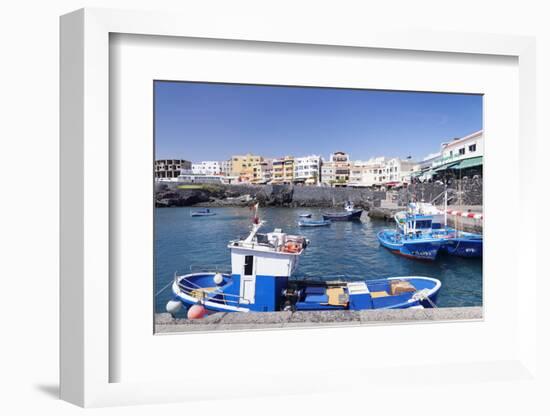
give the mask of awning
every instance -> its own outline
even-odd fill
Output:
[[[433,170],[434,172],[438,172],[446,170],[452,168],[454,168],[455,165],[459,164],[459,162],[453,162],[441,166]]]
[[[479,166],[483,165],[483,157],[481,156],[477,156],[479,157],[475,157],[467,159],[461,160],[457,165],[452,167],[453,169],[460,170]]]

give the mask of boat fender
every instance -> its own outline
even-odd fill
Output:
[[[173,316],[178,313],[181,309],[183,305],[181,301],[173,299],[169,301],[168,301],[166,305],[166,311],[172,315]]]
[[[213,278],[214,282],[217,285],[221,285],[219,284],[223,283],[223,275],[220,273],[216,273]]]
[[[192,306],[188,309],[187,315],[188,319],[192,320],[197,319],[202,319],[206,314],[206,310],[204,306],[202,305],[196,304]]]

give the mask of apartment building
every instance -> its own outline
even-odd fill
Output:
[[[310,185],[314,185],[319,183],[321,175],[321,157],[317,155],[309,155],[309,156],[294,158],[294,172],[293,174],[295,183],[302,183]]]
[[[294,175],[294,157],[290,156],[284,156],[286,157],[275,159],[273,161],[272,178],[271,183],[276,184],[288,184],[293,183]]]
[[[239,177],[241,182],[252,182],[254,179],[254,166],[262,161],[262,157],[258,155],[247,154],[245,155],[233,155],[231,159],[231,176],[235,176]]]
[[[196,174],[209,175],[221,175],[221,166],[219,161],[201,161],[203,162],[193,163],[192,166],[192,173]]]
[[[339,151],[331,154],[328,161],[322,163],[321,172],[321,180],[323,184],[331,186],[346,186],[349,180],[351,163],[350,162],[348,153]]]
[[[166,178],[177,178],[180,174],[185,173],[190,173],[192,170],[192,163],[189,161],[181,159],[164,159],[160,160],[156,160],[154,166],[154,176],[159,179]]]

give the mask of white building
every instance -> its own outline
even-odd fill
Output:
[[[483,130],[481,130],[460,138],[456,138],[452,140],[441,144],[441,148],[440,152],[428,155],[423,161],[416,165],[412,176],[421,181],[426,181],[438,176],[444,176],[449,175],[459,176],[473,174],[481,174],[483,164],[484,142]]]
[[[404,160],[397,158],[386,159],[385,157],[378,157],[365,161],[355,161],[351,163],[350,173],[350,177],[348,185],[357,187],[366,186],[394,184],[406,182],[410,182],[410,176],[415,167],[416,163],[408,159]]]
[[[192,174],[213,175],[221,175],[221,169],[220,162],[216,161],[204,161],[192,164]]]
[[[350,176],[348,184],[349,186],[358,187],[363,187],[375,185],[380,183],[379,178],[383,175],[381,175],[385,159],[384,157],[378,157],[376,158],[372,158],[367,161],[352,161],[350,169]]]
[[[303,182],[306,184],[316,184],[320,181],[321,171],[321,157],[317,155],[310,155],[303,157],[298,157],[294,159],[294,182]]]
[[[220,173],[223,175],[227,176],[231,175],[232,168],[232,164],[231,160],[224,160],[219,162],[220,166]]]
[[[475,157],[482,157],[484,152],[483,129],[472,134],[441,144],[441,158],[432,164],[432,167],[435,167]]]

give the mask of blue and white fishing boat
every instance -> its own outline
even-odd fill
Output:
[[[318,220],[304,219],[306,220],[302,220],[298,221],[298,225],[301,227],[319,227],[331,225],[332,221],[322,219]]]
[[[428,217],[432,219],[432,223],[431,230],[423,232],[429,232],[432,237],[442,239],[446,242],[442,245],[441,250],[449,254],[462,257],[482,257],[483,247],[483,236],[480,234],[466,232],[452,228],[447,225],[447,208],[446,204],[447,194],[445,191],[445,203],[443,211],[440,210],[431,203],[421,202],[410,203],[407,211],[398,212],[395,216],[396,223],[402,231],[407,218],[413,216],[420,218],[424,218]]]
[[[265,234],[258,233],[263,223],[255,216],[250,234],[244,239],[231,241],[228,246],[231,253],[231,273],[206,272],[175,276],[172,286],[173,298],[167,305],[167,310],[172,313],[183,305],[190,307],[189,312],[194,308],[200,308],[205,312],[259,312],[289,310],[329,310],[333,309],[350,310],[424,307],[434,307],[441,284],[439,280],[428,277],[392,277],[383,279],[355,281],[336,280],[332,281],[316,280],[294,280],[292,276],[298,265],[299,259],[310,242],[303,236],[285,234],[280,228]]]
[[[363,210],[361,209],[354,209],[354,205],[351,201],[347,201],[344,207],[344,211],[342,212],[323,213],[322,215],[324,220],[339,221],[346,221],[359,220],[362,214]]]
[[[442,246],[447,241],[443,238],[432,235],[432,220],[431,216],[426,216],[409,214],[403,218],[395,218],[398,225],[397,230],[383,230],[378,233],[377,237],[381,245],[395,253],[405,257],[424,260],[435,260]]]
[[[190,215],[193,217],[206,216],[212,216],[216,215],[216,213],[211,211],[207,208],[201,210],[191,211]]]

